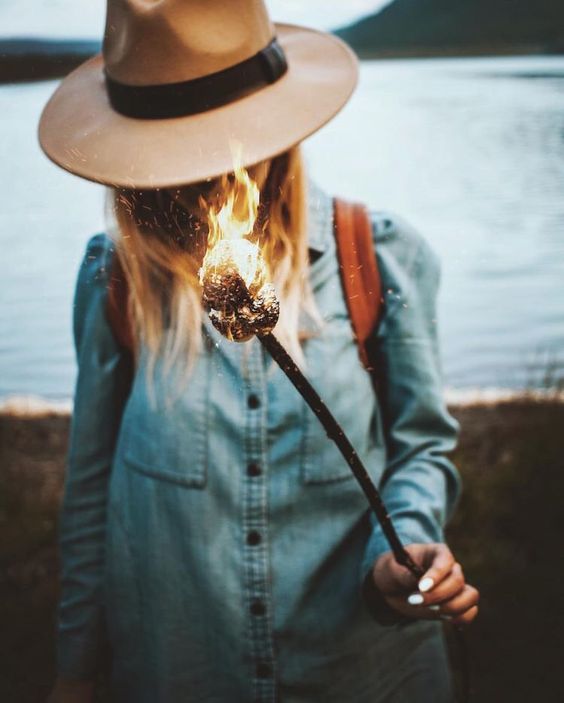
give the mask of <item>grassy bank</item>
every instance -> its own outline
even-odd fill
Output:
[[[465,493],[448,533],[450,543],[465,567],[469,580],[479,585],[482,595],[480,618],[468,632],[473,702],[522,703],[560,700],[563,693],[560,670],[564,641],[564,627],[562,539],[564,535],[564,513],[562,509],[564,490],[564,404],[515,402],[487,407],[470,407],[456,413],[463,426],[460,448],[454,457],[465,482]]]
[[[482,607],[479,619],[467,632],[472,698],[474,703],[517,703],[558,700],[561,687],[559,667],[563,645],[564,611],[561,598],[564,569],[561,551],[564,520],[560,497],[564,494],[564,403],[526,400],[452,408],[462,425],[461,443],[454,457],[464,479],[465,493],[448,532],[450,544],[467,571],[468,579],[481,587]],[[68,433],[68,415],[28,417],[0,414],[0,672],[0,700],[10,703],[33,703],[43,701],[50,685],[54,666],[53,642],[54,610],[57,595],[56,514],[61,495],[64,458]]]

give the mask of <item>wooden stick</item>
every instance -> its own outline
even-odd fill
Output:
[[[263,335],[257,335],[259,340],[278,364],[318,418],[328,435],[335,443],[351,469],[354,476],[361,487],[380,524],[397,562],[406,568],[419,580],[425,571],[420,566],[416,564],[404,547],[393,525],[379,491],[371,479],[344,431],[316,391],[295,363],[292,358],[271,332]]]

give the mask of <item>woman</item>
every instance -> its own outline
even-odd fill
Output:
[[[405,224],[374,214],[374,237],[386,300],[385,314],[375,332],[382,366],[383,401],[379,403],[359,358],[342,292],[332,230],[332,200],[306,181],[297,143],[324,124],[347,101],[356,80],[354,58],[336,38],[301,28],[270,24],[262,1],[157,3],[109,0],[104,52],[63,81],[44,112],[40,128],[41,145],[55,162],[78,175],[110,185],[114,238],[99,234],[90,241],[77,283],[74,329],[79,367],[64,503],[61,516],[62,586],[59,621],[59,678],[52,698],[58,703],[93,700],[93,685],[109,643],[112,693],[116,701],[276,701],[435,702],[453,700],[440,620],[468,623],[477,615],[477,591],[464,583],[463,571],[443,542],[442,527],[459,491],[456,471],[443,454],[454,446],[456,427],[441,401],[434,310],[438,273],[434,254]],[[249,182],[232,175],[232,139],[243,145],[243,160],[262,202],[251,236],[262,244],[280,300],[281,318],[276,331],[344,427],[375,480],[382,482],[386,503],[403,542],[426,573],[419,583],[393,560],[379,526],[370,519],[365,501],[350,471],[298,394],[255,339],[240,346],[222,339],[201,310],[198,271],[207,247],[210,218],[232,198],[235,212],[248,207]],[[108,320],[108,292],[119,260],[130,293],[127,320],[133,334],[134,361]],[[385,625],[362,596],[366,582],[377,590],[385,607],[398,617]]]

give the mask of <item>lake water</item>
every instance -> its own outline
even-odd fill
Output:
[[[541,385],[564,374],[564,57],[528,57],[514,58],[364,62],[359,86],[354,98],[338,118],[305,143],[312,176],[329,191],[363,200],[374,207],[400,213],[423,232],[442,259],[443,272],[439,312],[445,382],[453,388],[486,387],[520,388]],[[58,170],[41,153],[34,136],[39,115],[56,82],[0,87],[0,188],[3,195],[0,213],[0,240],[4,270],[0,291],[0,397],[31,394],[59,401],[71,396],[76,371],[71,336],[71,300],[76,273],[86,241],[92,233],[103,229],[103,189]]]

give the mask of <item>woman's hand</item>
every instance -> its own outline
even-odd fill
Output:
[[[66,679],[59,677],[56,682],[54,689],[45,703],[93,703],[94,699],[94,683],[90,681],[81,681]]]
[[[373,569],[374,582],[384,597],[389,606],[407,617],[422,619],[447,619],[458,625],[469,624],[476,616],[478,612],[479,591],[466,583],[461,565],[456,561],[446,544],[435,543],[433,544],[412,544],[405,547],[415,562],[425,568],[426,572],[418,582],[408,570],[396,562],[391,552],[387,552],[378,558]]]

